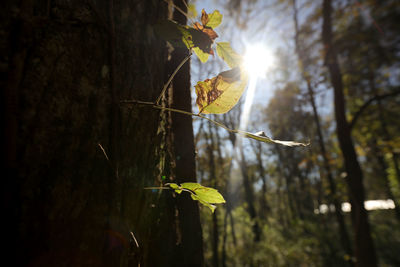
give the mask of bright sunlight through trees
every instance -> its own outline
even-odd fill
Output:
[[[258,43],[259,44],[247,45],[246,50],[244,58],[244,66],[250,76],[260,77],[265,77],[266,73],[274,64],[274,56],[271,52],[265,45]]]

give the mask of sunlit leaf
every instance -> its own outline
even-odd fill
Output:
[[[270,137],[266,136],[264,132],[263,131],[255,133],[251,133],[239,130],[238,133],[248,138],[254,139],[262,142],[269,143],[273,143],[280,144],[286,146],[292,147],[299,146],[307,146],[310,144],[308,143],[303,143],[291,141],[283,141],[271,139]]]
[[[221,194],[216,189],[208,187],[203,186],[197,183],[181,183],[181,188],[190,190],[191,191],[197,196],[199,200],[209,203],[216,204],[221,203],[225,203],[225,200]]]
[[[209,57],[209,53],[203,52],[203,50],[202,50],[198,47],[194,47],[193,50],[194,52],[200,60],[200,61],[204,63],[207,62],[207,61]]]
[[[168,185],[173,189],[179,194],[183,191],[186,191],[190,193],[192,199],[198,201],[202,204],[208,207],[213,213],[216,208],[215,204],[225,203],[225,200],[221,194],[216,189],[208,187],[203,186],[197,183],[183,183],[180,185],[178,185],[174,183],[169,183],[165,185]]]
[[[234,51],[228,42],[218,42],[217,45],[216,49],[218,56],[222,58],[227,64],[229,67],[234,68],[240,65],[242,60],[242,57]]]
[[[191,194],[192,199],[198,201],[202,204],[208,207],[208,209],[209,207],[212,213],[215,211],[216,207],[216,205],[211,204],[207,202],[201,200],[197,195],[193,194]]]
[[[210,54],[214,55],[213,49],[211,47],[218,36],[218,34],[212,29],[218,26],[222,20],[222,15],[217,10],[210,14],[207,14],[203,8],[202,12],[201,23],[195,22],[191,27],[182,25],[170,20],[165,20],[158,23],[154,26],[155,32],[164,39],[169,42],[175,47],[185,47],[189,49],[193,49],[195,53],[203,63],[207,61]],[[195,8],[192,6],[192,12],[195,12]]]
[[[236,68],[223,72],[213,78],[198,82],[195,88],[197,97],[196,102],[201,113],[206,113],[219,114],[226,113],[234,107],[242,95],[247,84],[248,79],[246,75],[240,68],[236,67]]]
[[[181,187],[174,183],[169,183],[165,185],[169,185],[172,189],[174,189],[176,193],[180,194],[182,191]]]
[[[215,11],[211,14],[207,14],[204,10],[202,10],[201,25],[198,21],[193,24],[193,28],[189,27],[189,32],[191,33],[194,46],[198,48],[193,50],[199,58],[203,63],[208,60],[208,56],[205,55],[205,53],[209,54],[214,55],[214,53],[211,47],[218,35],[218,34],[212,29],[220,24],[222,20],[222,16],[219,11]]]
[[[216,28],[217,27],[221,24],[223,15],[217,10],[210,14],[207,14],[203,8],[202,12],[201,21],[204,27]]]

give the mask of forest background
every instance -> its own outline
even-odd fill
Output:
[[[351,154],[348,147],[353,145],[362,174],[362,186],[365,190],[365,200],[384,200],[367,212],[370,229],[379,266],[397,266],[399,262],[399,204],[400,183],[398,134],[400,122],[398,117],[399,97],[399,31],[396,25],[399,17],[400,5],[394,1],[298,1],[208,1],[196,1],[197,10],[212,10],[216,4],[225,16],[219,32],[227,33],[233,47],[244,54],[248,46],[261,43],[273,53],[273,57],[259,59],[274,61],[265,76],[258,79],[254,99],[245,99],[229,113],[212,117],[234,128],[242,127],[237,119],[246,120],[241,113],[247,100],[252,104],[246,130],[256,132],[262,130],[269,136],[282,140],[310,141],[310,147],[292,148],[262,144],[249,139],[239,140],[207,122],[194,121],[198,163],[197,174],[202,184],[218,187],[228,201],[224,208],[213,214],[201,212],[206,249],[206,258],[211,266],[346,266],[374,266],[374,260],[364,254],[365,262],[358,264],[354,253],[357,245],[355,232],[360,231],[352,222],[352,218],[345,202],[350,202],[352,189],[348,186],[345,154]],[[214,66],[205,67],[195,60],[192,64],[192,82],[214,75],[223,63],[215,57]],[[348,131],[353,143],[341,146],[336,128],[340,122],[334,106],[343,105],[349,130],[342,129],[338,131]],[[335,48],[336,59],[329,59],[325,32],[327,4],[331,5],[331,46]],[[335,95],[335,78],[340,80],[343,97],[341,105]],[[331,72],[329,60],[339,68],[339,77]]]

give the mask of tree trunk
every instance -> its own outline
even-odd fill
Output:
[[[247,209],[251,219],[252,223],[252,229],[254,236],[254,242],[258,242],[261,241],[261,230],[258,222],[258,218],[256,210],[254,204],[254,196],[253,187],[250,180],[248,173],[247,167],[244,154],[242,145],[240,145],[239,148],[240,152],[240,156],[239,163],[242,175],[243,180],[243,184],[245,192],[245,197],[247,204]]]
[[[283,166],[282,167],[282,162],[285,158],[283,155],[281,148],[277,145],[275,145],[275,150],[279,158],[278,165],[278,170],[281,175],[281,177],[285,179],[286,188],[285,192],[286,192],[289,209],[287,209],[289,214],[288,217],[290,218],[289,222],[293,222],[297,217],[302,219],[302,215],[300,210],[299,209],[298,204],[296,200],[298,199],[296,190],[294,187],[293,179],[291,175],[285,172],[285,170]]]
[[[202,238],[202,231],[200,223],[200,215],[197,201],[193,201],[188,194],[182,194],[177,200],[181,239],[179,246],[181,251],[176,257],[177,261],[174,266],[204,266]],[[190,182],[196,182],[195,153],[195,149],[192,119],[190,116],[178,113],[171,113],[172,125],[173,143],[175,162],[175,174],[177,183]],[[190,77],[190,64],[188,60],[181,68],[173,80],[171,99],[171,107],[173,108],[191,112]],[[170,64],[172,73],[188,54],[187,48],[176,48],[172,53],[172,58]],[[173,19],[182,25],[186,25],[187,18],[176,9],[174,12]],[[185,13],[187,8],[183,1],[177,0],[173,3]]]
[[[253,152],[255,153],[257,161],[257,166],[260,177],[262,181],[262,185],[261,190],[262,188],[262,193],[260,197],[260,206],[261,210],[259,214],[261,219],[267,219],[269,213],[270,213],[271,209],[267,201],[267,187],[266,174],[263,163],[262,156],[262,144],[261,142],[257,142],[253,147]]]
[[[365,201],[363,182],[363,174],[359,164],[352,140],[348,123],[346,119],[345,106],[345,100],[343,92],[343,86],[341,73],[337,58],[337,55],[333,46],[332,27],[331,17],[332,13],[331,0],[323,0],[323,23],[322,38],[324,46],[326,59],[326,64],[330,73],[331,81],[334,91],[334,105],[337,127],[336,131],[338,136],[340,148],[343,154],[345,166],[347,174],[346,181],[349,187],[350,201],[352,208],[351,212],[353,227],[355,235],[355,246],[356,266],[377,266],[377,261],[373,241],[371,235],[367,212],[364,207],[364,199]]]
[[[326,177],[328,181],[330,191],[329,195],[329,199],[333,204],[335,208],[335,215],[339,228],[339,234],[341,243],[344,250],[346,254],[352,258],[353,254],[350,241],[341,208],[341,205],[336,192],[336,185],[334,180],[329,162],[328,155],[325,147],[325,143],[321,128],[319,116],[314,97],[314,90],[313,90],[308,72],[301,68],[302,77],[306,81],[307,85],[307,90],[311,106],[312,106],[314,120],[316,127],[317,134],[319,147],[323,160],[323,165]],[[294,17],[295,31],[295,39],[296,51],[300,65],[304,68],[304,64],[305,56],[300,44],[299,35],[299,29],[297,11],[296,1],[293,0]],[[353,266],[354,264],[350,260],[348,265]]]
[[[211,122],[208,122],[208,128],[209,134],[206,133],[207,144],[207,148],[209,164],[209,181],[212,188],[218,189],[216,178],[217,174],[215,162],[214,151],[215,146],[214,143],[214,135],[213,135]],[[215,210],[212,215],[212,234],[211,232],[212,240],[212,261],[214,267],[219,267],[219,255],[218,251],[219,243],[218,218],[218,212],[219,211]]]
[[[10,250],[8,254],[15,266],[139,266],[177,266],[177,255],[192,258],[198,266],[202,265],[202,256],[197,206],[190,200],[186,201],[195,208],[180,209],[184,230],[182,235],[186,251],[194,249],[186,254],[177,253],[174,199],[170,191],[144,191],[144,187],[160,184],[162,175],[166,173],[165,139],[167,123],[163,112],[147,107],[136,106],[119,108],[120,99],[138,99],[144,101],[154,101],[159,94],[167,77],[167,50],[164,42],[150,34],[152,25],[168,16],[167,4],[156,1],[122,1],[117,2],[100,0],[76,1],[32,1],[5,1],[2,11],[1,35],[5,41],[1,43],[1,66],[9,66],[7,70],[1,69],[0,84],[5,89],[3,102],[5,109],[3,122],[7,131],[3,137],[8,148],[5,152],[7,174],[5,185],[11,187],[3,195],[3,204],[9,218],[5,242]],[[196,177],[181,175],[191,180]]]

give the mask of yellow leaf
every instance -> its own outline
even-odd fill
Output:
[[[196,102],[201,113],[221,114],[229,111],[234,107],[242,95],[247,84],[248,78],[246,74],[238,67],[224,72],[222,72],[214,78],[198,82],[195,88],[197,97]]]
[[[228,65],[228,66],[232,68],[236,67],[240,65],[242,60],[242,57],[234,51],[228,42],[219,42],[218,44],[217,42],[217,47],[216,49],[218,56],[222,58]]]

